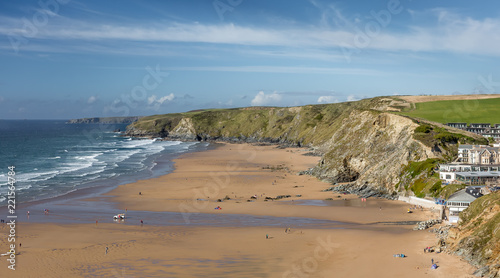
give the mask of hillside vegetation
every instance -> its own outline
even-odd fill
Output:
[[[362,101],[286,108],[270,107],[256,107],[232,109],[214,109],[145,117],[128,126],[127,134],[131,136],[159,137],[176,140],[186,140],[238,142],[263,142],[291,146],[309,147],[311,151],[322,156],[319,163],[307,172],[319,178],[332,183],[346,182],[337,188],[368,197],[373,196],[394,197],[399,194],[423,197],[446,197],[462,187],[455,185],[442,186],[435,170],[439,163],[453,161],[457,155],[458,143],[481,144],[488,143],[485,138],[468,132],[447,127],[441,124],[423,119],[425,113],[418,115],[419,119],[413,118],[412,114],[419,110],[401,113],[415,105],[400,98],[380,97]],[[464,221],[457,245],[458,250],[465,252],[481,252],[481,257],[474,256],[470,261],[480,266],[492,262],[498,262],[498,206],[497,201],[479,202],[479,198],[464,214]],[[442,122],[454,121],[473,122],[494,122],[494,114],[490,119],[482,118],[473,118],[473,120],[432,118]],[[448,103],[446,109],[454,109],[454,104]],[[441,103],[438,108],[443,111]]]
[[[330,138],[340,121],[348,116],[350,112],[356,109],[363,110],[368,110],[385,101],[379,99],[370,99],[357,102],[350,102],[335,104],[315,105],[287,108],[265,107],[255,107],[232,109],[219,109],[205,110],[183,113],[148,116],[130,126],[129,133],[135,135],[155,136],[186,139],[209,140],[231,140],[264,141],[279,143],[286,143],[294,145],[320,145]]]
[[[500,277],[500,191],[481,197],[474,201],[469,208],[463,211],[460,215],[461,222],[458,227],[450,229],[448,235],[447,243],[454,252],[463,257],[472,264],[480,268],[478,274],[488,277]]]
[[[433,172],[418,168],[420,172],[416,173],[411,165],[431,159],[433,168],[440,161],[453,159],[456,155],[457,141],[476,142],[482,137],[468,137],[434,125],[420,123],[408,117],[403,117],[387,112],[388,108],[399,104],[397,99],[385,97],[360,100],[362,101],[286,108],[270,107],[255,107],[231,109],[214,109],[144,117],[127,128],[127,135],[138,136],[159,137],[178,140],[201,140],[236,142],[260,142],[275,143],[290,146],[306,146],[322,156],[320,163],[310,171],[316,177],[333,182],[350,182],[352,188],[361,190],[367,187],[387,196],[401,192],[412,192],[420,196],[426,195],[433,196],[442,190]]]
[[[420,118],[444,124],[452,122],[481,123],[492,123],[490,124],[500,123],[500,98],[492,98],[490,99],[478,99],[456,100],[430,101],[430,102],[412,103],[411,108],[407,108],[402,110],[401,114],[416,118]]]

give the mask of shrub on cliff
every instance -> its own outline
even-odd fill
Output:
[[[432,129],[431,126],[427,125],[428,124],[424,124],[419,126],[413,131],[416,133],[427,133],[431,132]]]
[[[442,132],[435,135],[434,134],[434,139],[435,139],[443,143],[458,143],[459,139],[463,137],[463,135],[459,134],[455,134],[447,132]]]

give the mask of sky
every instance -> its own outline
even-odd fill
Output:
[[[151,1],[111,0],[107,1],[37,0],[33,1],[0,1],[0,119],[64,119],[88,117],[133,116],[172,113],[209,108],[228,108],[252,106],[290,106],[351,101],[378,96],[407,95],[432,95],[500,93],[500,2],[496,1],[377,0],[351,1],[304,0],[219,0]]]

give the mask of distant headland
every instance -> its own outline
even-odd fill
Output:
[[[135,122],[139,119],[143,117],[141,116],[134,116],[130,117],[98,117],[88,118],[72,119],[66,122],[68,124],[100,124],[98,123],[105,124],[129,124]]]

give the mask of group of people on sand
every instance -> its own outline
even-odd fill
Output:
[[[431,247],[425,247],[424,249],[424,253],[429,253],[434,252],[434,249]],[[433,258],[431,258],[431,269],[437,269],[438,267]]]
[[[431,269],[437,269],[438,267],[436,263],[435,263],[433,258],[431,258]]]
[[[407,212],[410,213],[414,212],[411,210],[415,210],[419,209],[422,211],[423,211],[423,207],[419,205],[414,205],[416,206],[409,207]]]

